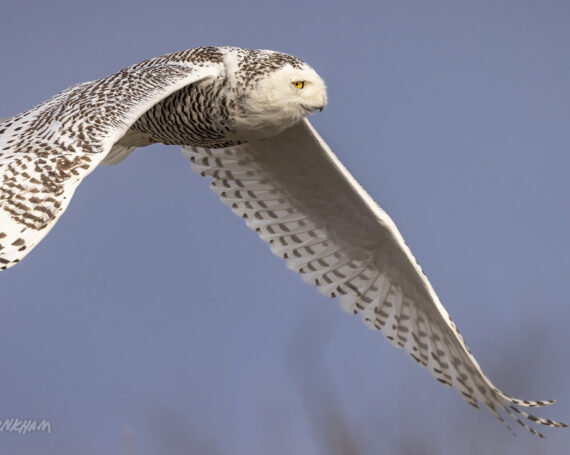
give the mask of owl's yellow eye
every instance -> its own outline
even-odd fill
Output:
[[[305,88],[304,87],[305,84],[304,81],[294,81],[293,83],[292,81],[292,85],[299,89]]]

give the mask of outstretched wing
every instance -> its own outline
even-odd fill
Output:
[[[505,395],[491,383],[481,370],[390,217],[383,211],[353,178],[306,119],[275,137],[226,149],[210,149],[183,147],[183,154],[190,159],[194,170],[213,179],[211,186],[224,202],[267,242],[275,254],[285,259],[288,267],[301,275],[306,282],[316,286],[325,296],[338,297],[342,308],[349,313],[359,314],[368,327],[381,331],[394,346],[404,348],[418,364],[427,368],[436,379],[447,386],[454,386],[470,404],[476,407],[482,402],[510,429],[500,412],[504,412],[534,434],[542,435],[519,418],[522,417],[543,425],[560,427],[566,424],[531,416],[517,406],[543,406],[553,402],[519,400]]]
[[[221,64],[197,58],[196,52],[185,51],[145,61],[102,79],[73,86],[27,112],[0,122],[0,270],[7,269],[19,261],[47,234],[66,208],[77,186],[109,153],[114,145],[143,113],[172,93],[187,85],[220,74]]]

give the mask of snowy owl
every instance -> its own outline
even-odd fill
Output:
[[[325,83],[309,65],[294,57],[279,52],[228,47],[200,47],[147,60],[99,80],[74,85],[30,110],[0,122],[0,267],[3,271],[20,261],[50,230],[67,207],[78,184],[100,164],[115,165],[136,148],[158,142],[180,146],[196,172],[211,179],[210,187],[286,262],[287,266],[325,295],[338,299],[343,310],[360,316],[369,328],[381,331],[394,346],[402,348],[441,383],[455,387],[472,406],[482,403],[510,429],[505,414],[536,435],[543,436],[523,420],[553,427],[566,427],[563,423],[530,415],[520,408],[549,405],[554,401],[529,401],[512,398],[495,387],[483,373],[390,217],[382,210],[348,172],[305,117],[324,108],[327,99]]]

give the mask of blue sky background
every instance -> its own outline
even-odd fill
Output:
[[[50,419],[52,434],[0,434],[0,452],[14,454],[357,454],[455,454],[462,453],[543,454],[567,453],[570,432],[545,429],[548,440],[539,440],[521,430],[515,439],[487,411],[475,411],[454,391],[442,387],[405,355],[301,281],[213,194],[174,147],[156,145],[139,150],[117,167],[97,169],[80,187],[66,214],[41,244],[18,266],[0,275],[0,418]],[[0,19],[0,118],[24,111],[74,83],[100,78],[143,59],[201,45],[229,45],[285,51],[306,60],[323,76],[329,88],[329,106],[311,121],[352,173],[394,219],[486,373],[505,392],[526,399],[556,399],[560,402],[540,414],[570,422],[569,354],[570,190],[570,3],[563,1],[377,1],[371,2],[173,1],[73,1],[4,2]]]

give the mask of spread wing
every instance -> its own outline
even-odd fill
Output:
[[[103,79],[73,86],[27,112],[0,122],[0,270],[7,269],[23,258],[50,230],[66,208],[77,186],[110,152],[114,144],[121,139],[138,117],[173,92],[205,78],[218,76],[221,64],[191,63],[186,51],[145,61]]]
[[[364,323],[372,329],[380,330],[394,346],[404,348],[418,364],[427,368],[436,379],[447,386],[454,386],[470,404],[478,408],[478,402],[484,403],[498,419],[511,429],[500,413],[505,413],[534,434],[542,435],[522,420],[524,418],[543,425],[562,428],[565,424],[532,416],[519,408],[548,405],[554,401],[529,401],[512,398],[498,390],[483,373],[390,217],[384,212],[353,178],[306,119],[275,137],[226,149],[206,149],[183,146],[183,154],[191,160],[193,169],[213,180],[211,186],[224,202],[269,244],[273,253],[285,259],[287,266],[301,275],[304,281],[317,287],[324,295],[338,298],[341,306],[347,312],[360,315]]]

